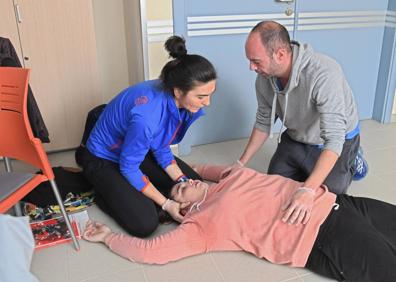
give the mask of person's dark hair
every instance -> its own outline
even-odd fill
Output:
[[[259,23],[252,29],[251,33],[256,32],[260,33],[260,38],[263,45],[267,49],[268,55],[271,55],[280,48],[285,48],[289,52],[291,52],[291,46],[290,37],[288,32],[286,28],[282,25],[276,22],[272,21],[263,21]]]
[[[165,43],[164,47],[172,58],[175,58],[168,62],[163,68],[159,77],[162,82],[162,87],[173,94],[173,89],[178,88],[185,94],[192,89],[199,83],[206,83],[217,78],[216,72],[212,64],[205,58],[199,55],[191,55],[187,53],[184,39],[178,36],[170,36]]]

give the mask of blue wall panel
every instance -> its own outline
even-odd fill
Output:
[[[255,97],[254,85],[256,76],[254,72],[249,71],[249,65],[244,53],[244,43],[247,35],[235,35],[233,36],[220,36],[204,38],[202,37],[190,40],[188,48],[192,47],[197,50],[207,50],[200,53],[214,63],[219,78],[217,84],[217,89],[212,99],[210,107],[205,109],[206,115],[195,123],[188,140],[193,144],[199,143],[202,144],[246,137],[250,134],[254,121],[257,104]],[[223,47],[218,47],[218,41],[222,41]]]
[[[341,0],[333,0],[329,1],[319,0],[296,0],[298,12],[305,11],[315,12],[322,11],[349,11],[372,10],[386,10],[388,7],[388,0],[347,0],[349,1]],[[395,1],[391,0],[389,1]]]
[[[376,90],[377,79],[379,67],[381,51],[381,44],[383,36],[383,27],[380,28],[370,27],[366,28],[327,30],[316,30],[300,31],[296,32],[296,39],[302,42],[307,42],[314,46],[316,51],[324,53],[335,59],[342,67],[350,86],[352,89],[358,106],[360,119],[368,119],[372,117],[372,113]]]
[[[388,8],[388,0],[379,0],[375,1],[367,0],[357,0],[345,1],[341,0],[325,1],[305,0],[303,1],[297,1],[297,27],[295,34],[297,40],[311,43],[317,51],[325,53],[337,60],[342,66],[349,83],[354,93],[361,119],[367,119],[372,118],[380,63],[385,20],[385,14]]]
[[[396,1],[390,1],[386,21],[386,26],[382,44],[381,59],[376,92],[376,97],[373,112],[373,118],[382,122],[390,122],[392,114],[393,102],[395,94],[396,80],[396,33]]]

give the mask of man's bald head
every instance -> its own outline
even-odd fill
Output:
[[[286,28],[282,25],[276,22],[272,21],[263,21],[259,23],[251,30],[250,34],[257,33],[259,34],[261,42],[267,51],[270,56],[277,50],[280,48],[286,48],[287,52],[291,52],[290,39],[289,33]]]

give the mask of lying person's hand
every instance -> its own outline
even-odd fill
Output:
[[[168,199],[163,206],[162,205],[163,210],[167,211],[172,217],[175,220],[181,223],[184,217],[181,213],[181,210],[188,206],[190,203],[188,202],[184,203],[180,203],[173,200]]]
[[[288,201],[282,208],[282,211],[286,211],[282,219],[283,222],[291,224],[300,224],[298,223],[306,224],[309,220],[311,216],[311,212],[313,207],[315,191],[312,189],[304,187],[300,187],[292,196]]]
[[[83,234],[83,238],[88,241],[95,242],[104,242],[107,236],[111,234],[112,232],[110,228],[104,224],[97,222],[92,221],[88,221],[85,227],[85,230]]]

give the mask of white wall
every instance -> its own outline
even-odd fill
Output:
[[[136,0],[124,0],[124,14],[125,20],[126,42],[127,53],[128,59],[129,81],[131,85],[144,80],[144,66],[143,53],[142,38],[141,19],[141,15],[140,2]]]
[[[146,18],[148,26],[149,24],[158,26],[155,28],[148,28],[148,57],[149,79],[154,79],[158,78],[163,67],[170,59],[168,54],[164,48],[164,44],[166,40],[169,36],[173,35],[173,28],[171,32],[166,31],[160,32],[161,29],[166,29],[170,26],[164,22],[173,22],[172,5],[172,0],[146,0]],[[155,31],[152,33],[149,31]]]
[[[103,98],[103,102],[107,103],[112,98],[122,90],[130,85],[142,80],[142,63],[140,63],[142,55],[139,53],[141,42],[140,31],[140,21],[135,21],[139,16],[139,5],[138,1],[126,0],[92,0],[94,16],[95,30],[97,49],[99,76],[101,90]]]

